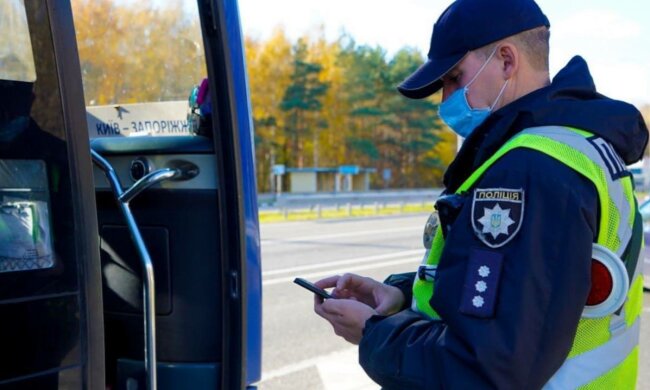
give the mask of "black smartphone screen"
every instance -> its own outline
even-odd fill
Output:
[[[293,282],[303,287],[319,296],[324,299],[332,299],[333,297],[326,291],[316,286],[312,283],[302,278],[295,278]]]

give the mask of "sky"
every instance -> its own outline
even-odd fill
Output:
[[[638,106],[650,105],[650,0],[536,0],[551,22],[551,75],[555,74],[575,55],[580,55],[587,60],[598,90],[609,97],[630,102]],[[390,55],[405,46],[416,47],[425,55],[428,51],[432,28],[439,15],[450,4],[449,0],[238,0],[244,34],[261,39],[267,38],[277,26],[283,26],[291,40],[316,31],[324,25],[326,38],[333,41],[344,32],[349,33],[357,43],[384,47]]]

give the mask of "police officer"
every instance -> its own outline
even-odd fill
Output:
[[[642,289],[639,258],[642,232],[631,176],[624,166],[640,160],[648,140],[648,131],[639,112],[632,105],[607,98],[597,92],[585,60],[576,56],[550,81],[548,67],[549,21],[533,0],[457,0],[446,9],[434,25],[428,61],[397,88],[404,96],[420,100],[442,89],[440,117],[466,141],[444,176],[445,194],[436,205],[441,219],[424,260],[416,273],[393,276],[383,283],[353,274],[329,277],[316,283],[323,288],[335,287],[335,299],[315,300],[315,311],[330,322],[338,335],[359,346],[360,363],[371,378],[386,389],[453,388],[465,389],[604,388],[634,388],[636,381]]]

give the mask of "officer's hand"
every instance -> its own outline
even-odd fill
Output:
[[[369,278],[354,274],[347,273],[342,276],[332,276],[318,281],[314,284],[322,289],[335,287],[331,294],[336,298],[341,299],[351,299],[360,301],[374,308],[376,304],[373,292],[379,282]]]
[[[373,308],[379,313],[383,315],[390,315],[399,311],[404,303],[404,295],[398,288],[384,284],[380,282],[370,278],[348,273],[336,279],[335,288],[333,292],[334,296],[338,298],[345,298],[358,300]],[[325,279],[324,281],[332,282],[332,280]]]
[[[334,276],[323,279],[315,283],[320,288],[335,288],[332,292],[333,296],[340,299],[350,299],[357,300],[373,308],[379,313],[383,315],[390,315],[399,311],[402,307],[404,303],[404,295],[398,288],[384,284],[373,279],[354,274],[348,273],[341,276]]]
[[[315,312],[330,322],[334,329],[336,335],[343,337],[345,340],[353,344],[358,345],[361,340],[366,321],[373,315],[378,314],[374,309],[367,305],[358,301],[349,299],[329,299],[324,301],[315,299]]]

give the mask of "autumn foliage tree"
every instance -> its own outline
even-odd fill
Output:
[[[135,2],[126,2],[110,0],[73,0],[72,2],[86,101],[88,105],[176,100],[186,99],[192,86],[198,83],[206,74],[203,45],[198,18],[184,9],[182,0],[170,0],[161,5],[159,1],[143,0]]]
[[[377,169],[370,182],[373,188],[400,188],[439,186],[443,171],[455,154],[457,138],[442,125],[436,115],[440,97],[415,101],[401,97],[394,87],[422,63],[424,58],[416,49],[406,48],[389,55],[384,48],[358,45],[351,36],[343,35],[336,41],[327,41],[323,26],[295,40],[289,38],[281,27],[265,40],[248,37],[244,39],[254,127],[258,190],[265,192],[272,188],[272,167],[278,163],[293,167],[356,165]],[[207,75],[200,24],[195,9],[182,0],[73,0],[72,2],[87,105],[186,100],[194,85]],[[383,172],[390,172],[390,178],[384,178]]]
[[[396,85],[423,63],[423,57],[414,49],[404,48],[390,58],[382,47],[358,46],[350,36],[342,36],[337,42],[327,42],[321,34],[303,37],[296,42],[290,52],[286,50],[290,42],[280,29],[266,42],[247,40],[247,59],[254,113],[280,107],[270,122],[266,116],[255,115],[256,135],[260,147],[270,146],[273,151],[258,154],[258,181],[263,192],[270,189],[270,168],[273,164],[282,163],[292,167],[315,166],[336,166],[350,164],[377,169],[378,174],[372,178],[371,185],[376,188],[394,187],[399,188],[429,187],[440,185],[443,171],[456,153],[456,138],[440,121],[436,115],[439,97],[415,101],[401,97],[395,89]],[[266,47],[278,47],[285,47],[284,55],[290,54],[290,60],[277,61],[290,64],[288,76],[286,67],[280,79],[261,67],[261,54]],[[279,105],[256,107],[256,101],[269,92],[268,85],[275,85],[274,92],[285,91]],[[271,134],[263,129],[273,126],[275,142],[265,138]],[[384,169],[391,172],[390,179],[383,179]],[[268,75],[266,82],[259,76],[263,73]],[[276,156],[269,164],[268,156]]]
[[[280,106],[281,110],[287,115],[284,131],[291,142],[285,142],[284,149],[285,162],[292,166],[303,167],[304,163],[304,145],[308,136],[317,133],[318,128],[327,128],[327,122],[319,118],[318,114],[323,108],[322,99],[328,88],[328,83],[320,80],[319,76],[322,70],[322,65],[307,60],[307,45],[301,38],[293,48],[293,67],[290,83],[285,90],[284,96]],[[314,156],[315,147],[312,143],[312,156]],[[317,164],[316,160],[313,165]]]

